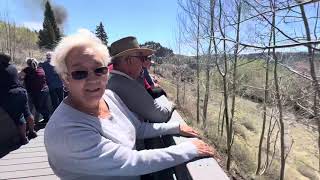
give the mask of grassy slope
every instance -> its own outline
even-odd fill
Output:
[[[236,132],[235,143],[233,147],[233,154],[236,163],[232,165],[234,169],[238,169],[246,178],[263,179],[277,179],[279,172],[279,155],[276,155],[276,160],[274,161],[272,166],[266,174],[262,176],[255,176],[254,173],[256,167],[256,163],[259,139],[262,125],[262,110],[259,104],[238,97],[236,101],[237,106],[236,110],[235,131]],[[292,115],[288,114],[286,119],[286,126],[288,130],[288,141],[291,142],[291,138],[294,142],[294,143],[287,161],[286,172],[286,179],[319,179],[319,174],[315,171],[318,165],[317,152],[317,133],[311,128],[301,124],[297,123],[296,119]],[[217,136],[217,121],[219,114],[219,106],[222,97],[216,91],[211,95],[208,113],[209,125],[208,135],[218,147],[221,152],[225,152],[224,137]],[[181,95],[180,103],[182,102],[184,111],[188,111],[186,119],[193,119],[191,123],[196,126],[195,119],[195,100],[196,102],[194,87],[189,85],[187,89],[185,101],[183,104],[183,99]],[[176,90],[174,84],[168,80],[164,79],[161,79],[161,84],[168,93],[170,97],[176,97]],[[276,146],[279,147],[279,141]]]

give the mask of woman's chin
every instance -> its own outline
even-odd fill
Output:
[[[102,98],[104,91],[104,89],[100,88],[95,89],[85,90],[84,94],[83,94],[85,99],[92,100],[100,100]]]

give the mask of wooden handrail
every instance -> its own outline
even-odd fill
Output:
[[[196,159],[182,165],[176,166],[174,169],[173,179],[182,180],[211,180],[215,179],[220,180],[229,180],[229,177],[227,175],[214,158],[203,158],[199,159]],[[178,136],[165,136],[161,137],[162,141],[166,147],[167,147],[174,144],[178,144],[186,141],[190,141],[194,138],[189,138]],[[171,106],[172,102],[171,104],[168,99],[164,96],[160,96],[162,97],[156,99],[156,100],[159,105],[167,107],[167,106]],[[185,122],[176,110],[174,112],[169,122],[173,122],[172,121],[176,122],[177,121],[181,123],[185,123]]]

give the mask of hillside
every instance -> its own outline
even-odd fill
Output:
[[[20,64],[23,63],[26,57],[34,57],[38,59],[44,58],[43,57],[38,47],[37,43],[38,39],[38,33],[29,29],[25,27],[17,27],[16,25],[3,22],[0,21],[0,52],[4,52],[9,54],[12,56],[13,60],[16,64]]]
[[[256,61],[240,67],[238,73],[239,85],[237,89],[236,105],[234,127],[235,136],[232,151],[232,173],[239,174],[245,179],[279,179],[279,147],[280,143],[278,134],[279,130],[277,123],[278,116],[276,106],[270,101],[268,107],[267,127],[267,131],[272,130],[270,139],[265,135],[264,141],[270,141],[270,147],[269,158],[273,160],[263,175],[255,175],[257,163],[257,156],[259,140],[262,126],[262,104],[264,97],[263,91],[265,75],[265,65],[263,61]],[[319,179],[319,175],[317,172],[318,160],[317,133],[317,126],[312,116],[302,109],[297,107],[297,104],[302,104],[306,106],[312,104],[312,95],[306,92],[313,92],[310,88],[310,82],[293,74],[285,68],[280,68],[279,72],[281,80],[281,90],[284,107],[285,137],[286,141],[286,152],[289,152],[287,162],[285,179]],[[161,84],[168,92],[171,99],[177,102],[177,87],[179,87],[179,93],[180,111],[184,113],[190,124],[199,128],[205,137],[218,147],[221,153],[226,153],[226,134],[221,135],[223,125],[222,120],[221,105],[223,101],[222,90],[222,83],[221,78],[215,68],[211,71],[211,86],[208,110],[207,132],[202,127],[202,123],[196,124],[196,81],[192,82],[180,81],[175,78],[172,73],[175,69],[174,65],[163,64],[156,68],[156,72],[161,78]],[[200,121],[202,121],[202,116],[204,93],[204,72],[200,72],[200,108],[201,116]],[[271,73],[269,80],[272,87],[273,85],[273,75]],[[264,144],[263,151],[266,154],[267,148]],[[275,96],[272,90],[270,97]],[[263,161],[267,158],[264,154]]]

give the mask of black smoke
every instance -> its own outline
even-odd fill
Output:
[[[64,24],[66,23],[68,16],[68,14],[66,8],[61,5],[59,5],[55,4],[54,0],[23,0],[23,4],[26,8],[28,14],[32,16],[39,16],[39,15],[43,16],[45,9],[45,5],[47,1],[49,1],[50,4],[54,13],[57,25],[58,25],[61,31],[63,31]]]

